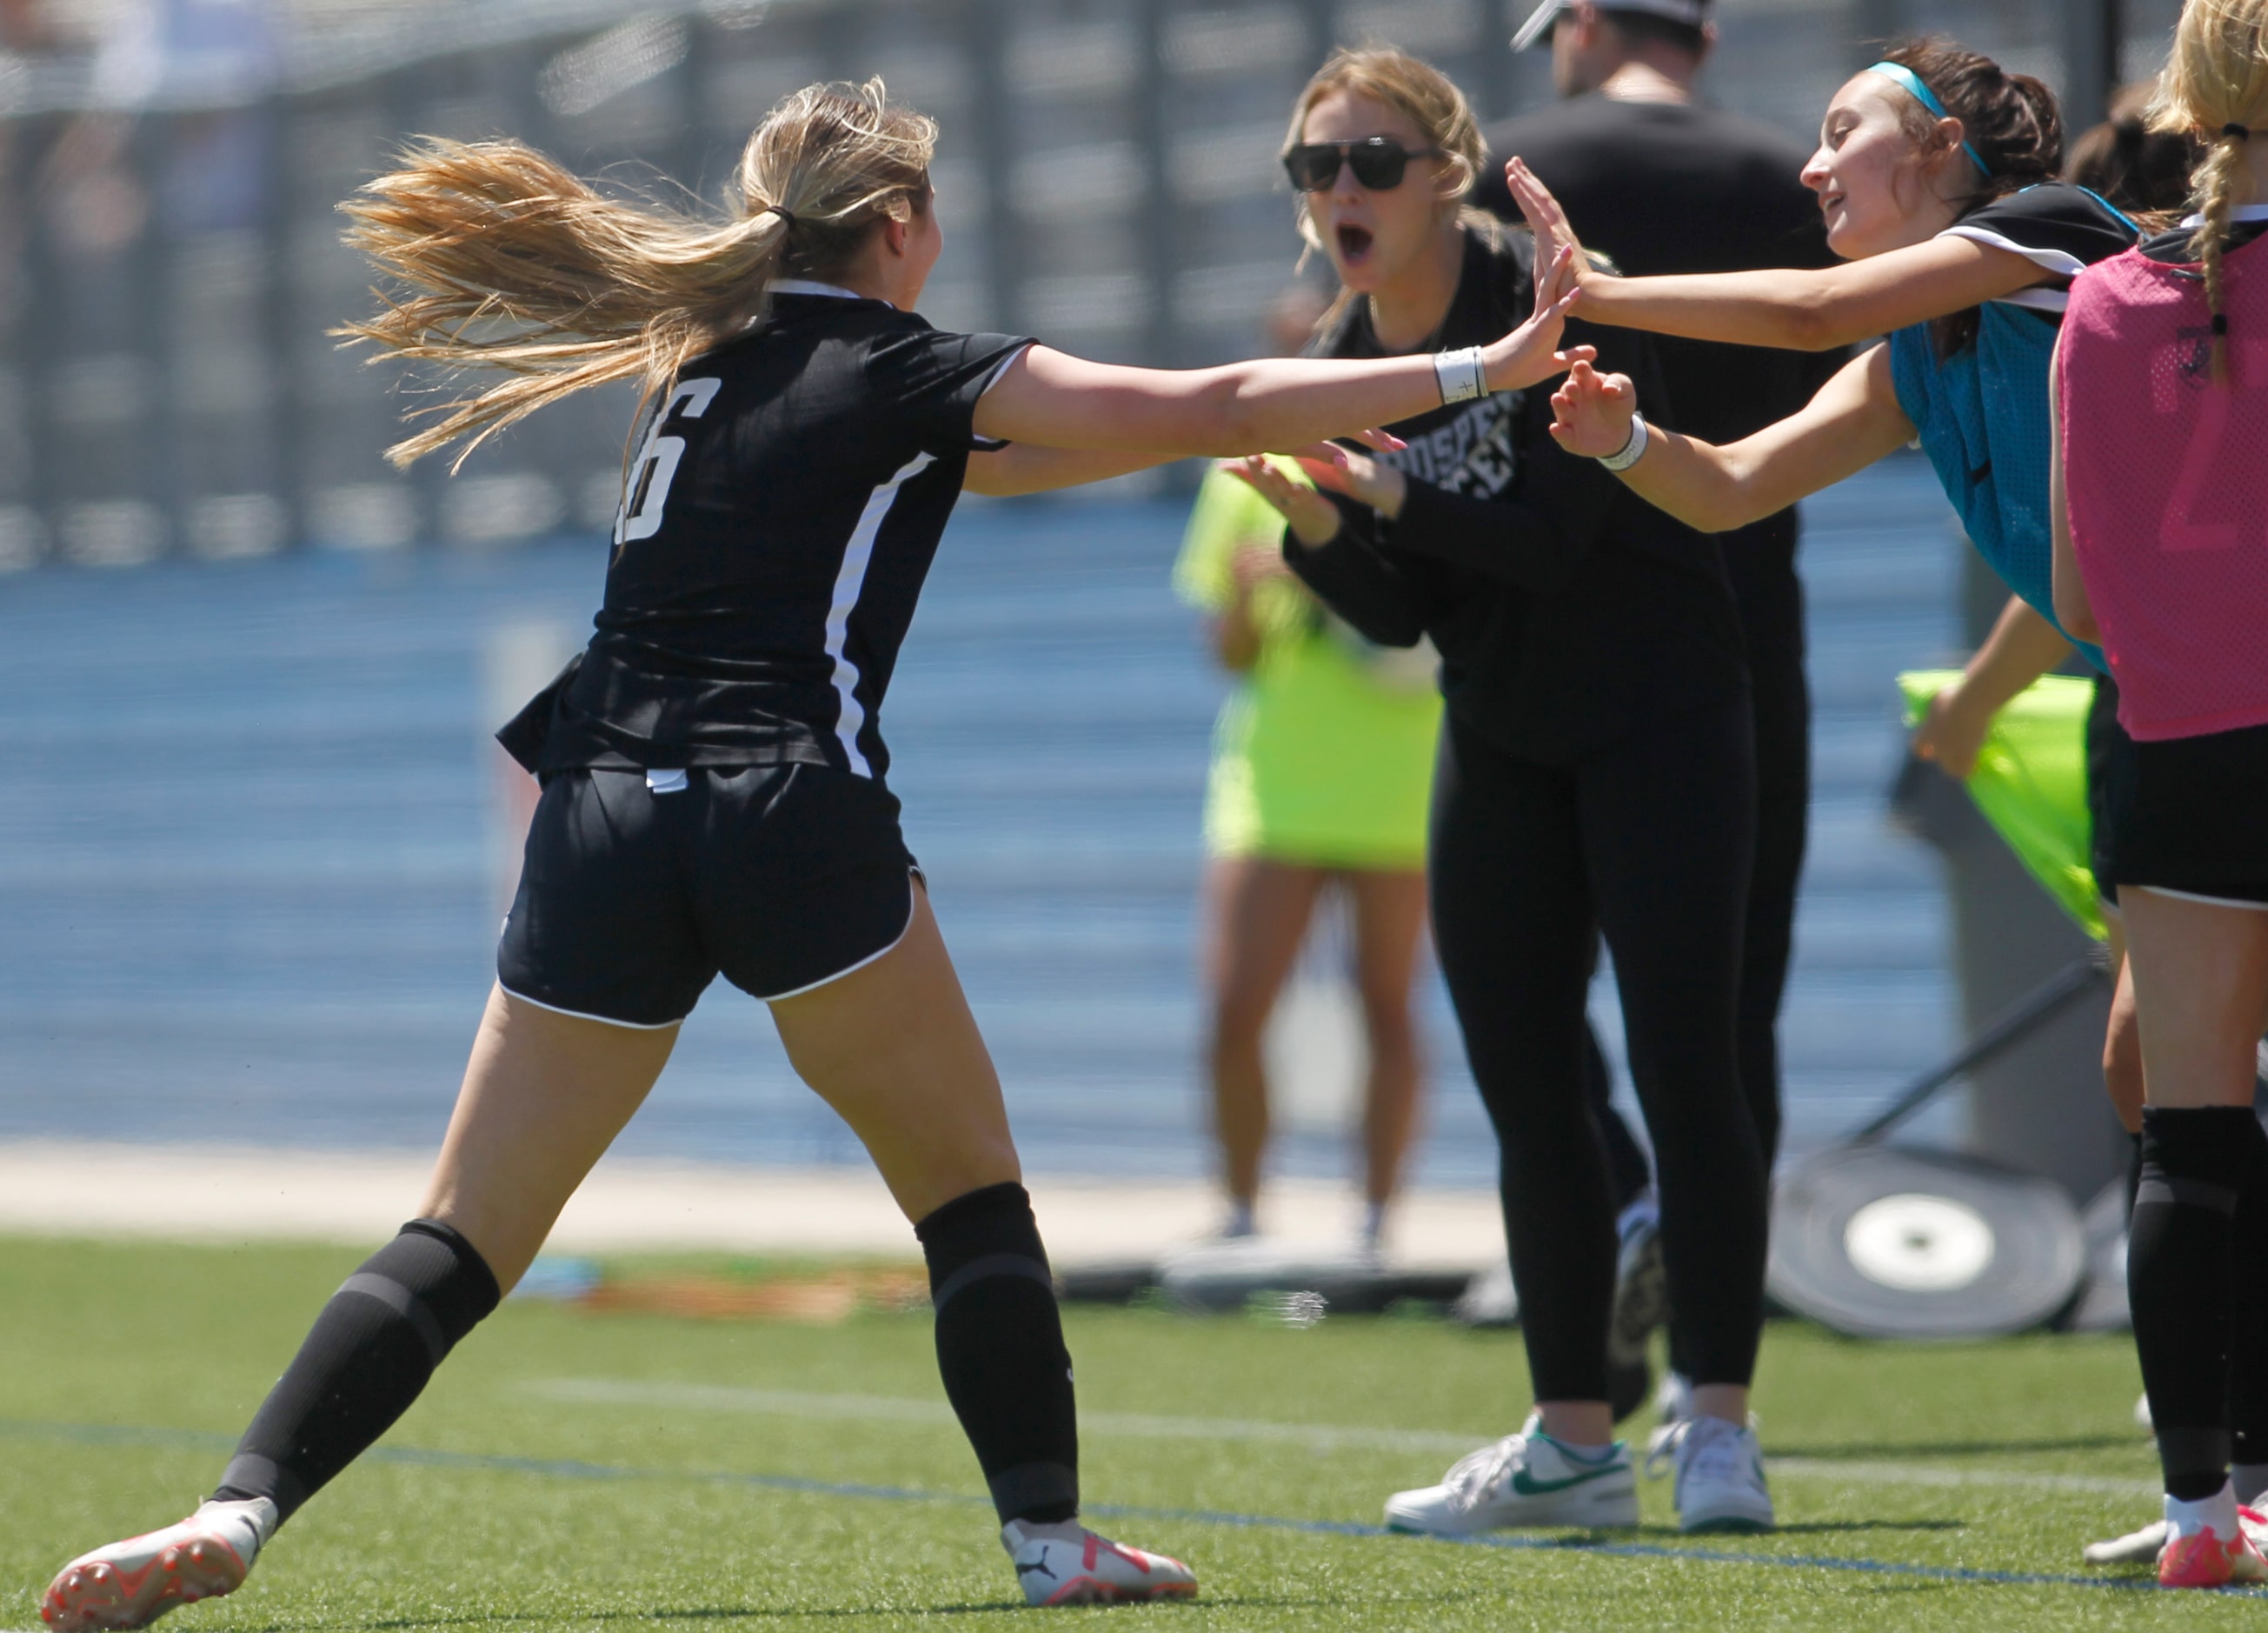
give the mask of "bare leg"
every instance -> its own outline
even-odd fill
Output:
[[[2131,954],[2128,968],[2140,1022],[2140,1046],[2150,1105],[2165,1107],[2250,1106],[2255,1091],[2257,1041],[2268,1025],[2268,913],[2216,906],[2132,887],[2120,892]]]
[[[917,886],[913,920],[900,945],[881,959],[814,991],[770,1005],[776,1026],[798,1075],[846,1120],[862,1141],[907,1218],[918,1222],[948,1201],[981,1188],[1021,1179],[998,1076],[957,979],[925,893]]]
[[[1256,857],[1221,859],[1211,867],[1208,978],[1211,991],[1210,1061],[1217,1132],[1222,1144],[1227,1190],[1233,1201],[1248,1206],[1256,1201],[1269,1127],[1268,1092],[1261,1039],[1268,1017],[1292,968],[1327,876],[1320,869],[1292,866]]]
[[[1394,1199],[1417,1125],[1422,1062],[1410,1001],[1426,918],[1426,883],[1422,870],[1351,870],[1342,876],[1353,902],[1357,975],[1368,1039],[1369,1064],[1365,1107],[1366,1201],[1381,1208]]]
[[[1078,1441],[1071,1361],[1064,1344],[1043,1246],[1025,1194],[997,1074],[970,1012],[925,894],[917,885],[908,933],[887,955],[816,990],[771,1004],[773,1019],[797,1072],[858,1134],[922,1243],[931,1281],[936,1347],[944,1387],[982,1467],[1020,1581],[1034,1603],[1083,1600],[1104,1592],[1137,1600],[1195,1593],[1194,1576],[1178,1562],[1095,1541],[1078,1523]]]
[[[2239,1213],[2257,1208],[2268,1148],[2252,1110],[2257,1039],[2268,1017],[2268,914],[2130,887],[2121,890],[2148,1100],[2143,1119],[2141,1176],[2129,1239],[2129,1289],[2133,1326],[2176,1540],[2198,1528],[2200,1511],[2178,1505],[2206,1504],[2205,1524],[2228,1536],[2237,1529],[2227,1490],[2233,1446],[2230,1366],[2235,1301],[2243,1296],[2235,1225]]]
[[[2132,973],[2127,964],[2123,916],[2107,913],[2107,942],[2115,991],[2109,1017],[2103,1058],[2104,1082],[2115,1111],[2129,1134],[2139,1134],[2146,1096],[2139,1029],[2137,1017]]]
[[[449,1129],[418,1215],[457,1229],[478,1251],[506,1293],[526,1271],[565,1204],[647,1095],[674,1046],[678,1029],[637,1029],[562,1015],[518,999],[495,987],[478,1031]]]

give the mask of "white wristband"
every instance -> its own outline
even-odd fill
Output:
[[[1640,460],[1647,449],[1650,439],[1649,428],[1641,413],[1633,411],[1630,438],[1622,450],[1612,455],[1598,456],[1598,462],[1609,470],[1617,472],[1628,469]]]
[[[1474,347],[1454,351],[1437,352],[1432,360],[1444,405],[1455,404],[1489,395],[1483,348]]]

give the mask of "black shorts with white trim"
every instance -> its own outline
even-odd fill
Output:
[[[2268,724],[2180,738],[2133,742],[2110,758],[2106,799],[2110,818],[2107,862],[2110,883],[2247,906],[2268,902]]]
[[[643,772],[576,768],[549,778],[530,827],[520,883],[497,950],[498,979],[507,994],[556,1011],[627,1026],[658,1028],[682,1021],[717,974],[766,1001],[795,996],[870,963],[896,945],[911,924],[914,862],[899,831],[899,802],[879,782],[822,766],[794,764]]]

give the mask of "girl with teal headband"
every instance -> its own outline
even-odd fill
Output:
[[[1660,434],[1635,446],[1631,425],[1639,404],[1589,369],[1571,379],[1564,442],[1574,451],[1637,454],[1623,479],[1653,502],[1702,528],[1719,530],[1815,491],[1918,439],[1980,552],[2018,596],[1962,688],[1999,692],[2013,674],[2023,676],[2007,696],[2070,653],[2053,617],[2047,521],[2047,367],[2070,280],[2093,262],[2124,252],[2139,235],[2134,223],[2092,192],[2055,180],[2063,155],[2060,115],[2045,85],[1943,41],[1902,45],[1841,87],[1822,120],[1821,146],[1803,172],[1826,216],[1830,247],[1851,264],[1830,269],[1620,279],[1589,270],[1581,280],[1587,320],[1721,342],[1818,350],[1890,335],[1840,372],[1801,413],[1729,448]],[[1507,168],[1516,196],[1543,239],[1570,240],[1564,213],[1516,158]],[[1922,751],[1939,747],[1926,726]]]
[[[2036,679],[2078,652],[2100,672],[2099,651],[2068,640],[2054,620],[2049,514],[2048,370],[2071,280],[2088,266],[2125,252],[2139,237],[2136,224],[2091,191],[2055,180],[2062,159],[2061,118],[2045,85],[1944,41],[1903,45],[1840,87],[1822,120],[1821,144],[1803,174],[1819,197],[1832,248],[1850,263],[1830,269],[1623,279],[1586,271],[1581,302],[1587,321],[1722,342],[1816,350],[1889,335],[1840,371],[1801,412],[1727,447],[1646,430],[1629,382],[1578,367],[1556,399],[1562,447],[1607,459],[1641,496],[1705,531],[1735,527],[1830,484],[1918,440],[1980,553],[2015,595],[1961,678],[1930,701],[1913,747],[1959,777],[1969,774],[1993,715]],[[1573,241],[1558,205],[1515,158],[1507,172],[1542,243]],[[2114,1070],[2110,1088],[2130,1127],[2139,1113],[2139,1071]],[[2107,1058],[2133,1063],[2130,1002],[2122,991]]]

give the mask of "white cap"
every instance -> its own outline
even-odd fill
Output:
[[[1709,21],[1709,0],[1598,0],[1602,11],[1642,12],[1696,27],[1703,26]],[[1544,0],[1513,35],[1510,45],[1514,51],[1526,49],[1545,36],[1560,14],[1572,8],[1573,0]]]

